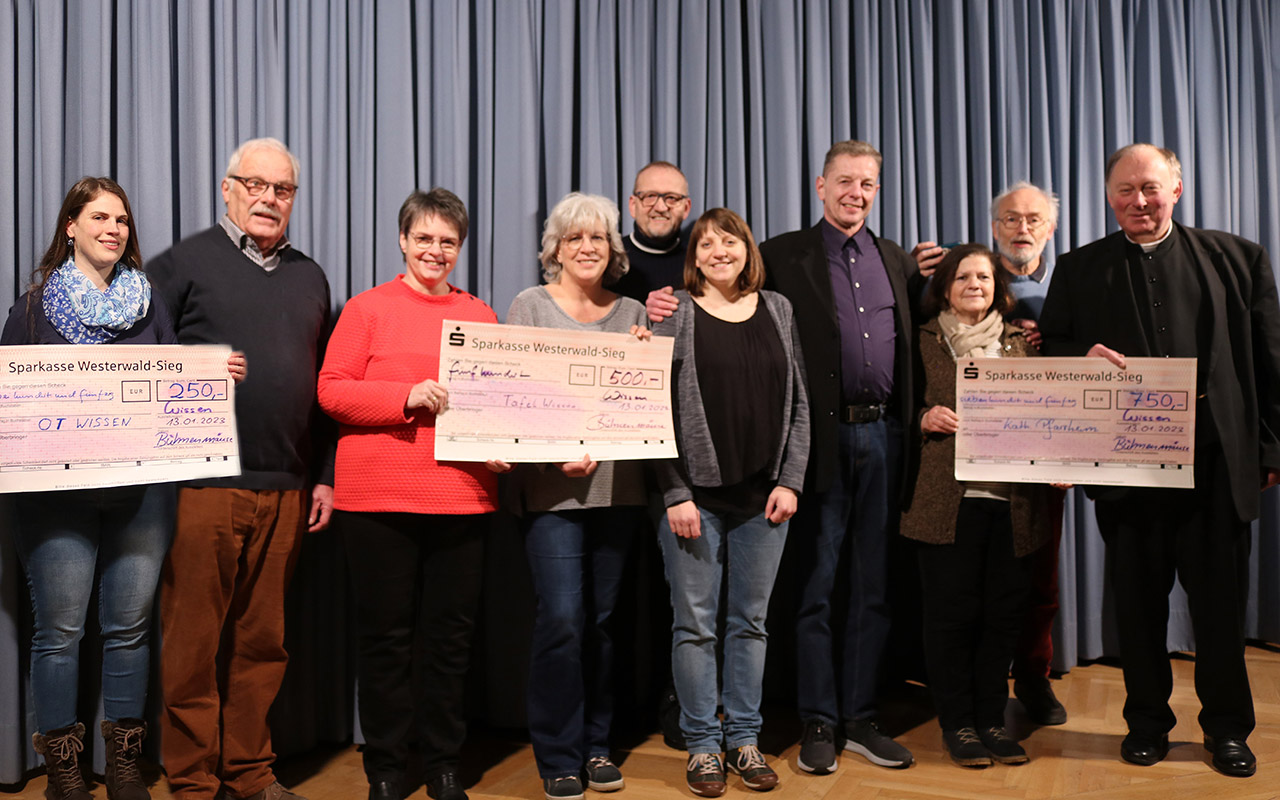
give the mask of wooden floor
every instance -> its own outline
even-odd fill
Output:
[[[1247,658],[1259,725],[1248,742],[1260,761],[1257,774],[1248,780],[1222,776],[1211,769],[1196,720],[1198,705],[1192,687],[1193,661],[1182,656],[1174,659],[1175,688],[1172,704],[1179,719],[1168,758],[1151,768],[1123,763],[1117,754],[1126,728],[1121,715],[1124,693],[1120,670],[1113,666],[1097,664],[1076,668],[1053,685],[1071,717],[1064,726],[1037,728],[1026,723],[1017,700],[1009,703],[1008,721],[1032,757],[1029,765],[966,769],[953,765],[943,753],[936,721],[926,717],[928,702],[923,687],[909,689],[883,711],[887,728],[914,753],[917,764],[903,771],[875,767],[855,755],[843,755],[837,773],[820,777],[800,773],[796,767],[798,725],[785,709],[767,711],[761,746],[782,779],[770,799],[839,800],[971,798],[987,800],[1010,798],[1078,798],[1151,800],[1280,798],[1280,648],[1248,647]],[[482,732],[470,740],[462,772],[471,798],[543,798],[528,742]],[[310,800],[363,800],[368,794],[357,750],[350,745],[283,761],[276,769],[281,779]],[[668,749],[656,733],[616,752],[628,784],[617,800],[693,797],[684,784],[684,753]],[[0,797],[42,798],[46,780],[37,775],[16,793],[0,793]],[[731,776],[726,798],[756,797]],[[155,800],[171,798],[162,778],[152,787]],[[427,795],[420,787],[411,797],[421,800]],[[100,785],[95,795],[106,797]]]

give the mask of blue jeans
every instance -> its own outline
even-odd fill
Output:
[[[796,623],[798,677],[798,712],[803,720],[819,719],[833,724],[874,716],[878,667],[891,625],[886,593],[888,532],[899,516],[898,475],[901,456],[901,424],[892,417],[868,423],[847,423],[839,426],[839,474],[826,492],[802,498],[796,521],[804,533],[797,543],[797,560],[802,589]],[[848,599],[843,636],[834,633],[832,623],[835,589],[841,563],[847,564]],[[842,658],[836,660],[837,644],[843,642]]]
[[[543,779],[579,775],[588,758],[609,754],[609,737],[613,710],[612,675],[613,653],[612,617],[631,544],[646,519],[646,508],[638,506],[534,513],[526,535],[526,549],[538,601],[531,648],[528,699],[528,724],[539,773]]]
[[[769,602],[790,523],[772,524],[762,515],[746,518],[715,514],[700,508],[701,536],[695,539],[677,538],[664,515],[658,530],[674,612],[672,654],[673,676],[681,707],[681,724],[690,754],[715,753],[757,742],[761,723],[760,706],[767,645],[766,619]],[[722,687],[717,693],[717,622],[722,583],[727,578]],[[718,703],[724,708],[723,728],[717,714]]]
[[[149,673],[149,643],[154,595],[174,529],[175,488],[170,484],[24,494],[16,499],[17,517],[16,547],[27,576],[34,613],[34,633],[31,652],[31,676],[39,730],[46,732],[76,723],[79,650],[97,569],[99,576],[99,618],[103,643],[102,688],[105,718],[112,720],[143,717]]]

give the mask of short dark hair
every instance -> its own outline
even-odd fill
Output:
[[[86,176],[77,181],[68,191],[56,218],[51,242],[33,274],[31,289],[33,295],[39,294],[52,271],[61,266],[73,252],[73,246],[69,241],[66,230],[68,222],[77,218],[86,205],[102,194],[110,194],[119,198],[123,204],[129,225],[129,233],[120,262],[141,270],[142,262],[136,222],[126,193],[118,183],[109,177],[92,177]]]
[[[883,156],[872,144],[859,140],[847,140],[833,144],[825,156],[822,173],[825,177],[834,160],[841,156],[871,156],[877,164],[877,171],[881,171],[883,164]]]
[[[763,260],[747,222],[731,210],[723,207],[709,209],[698,218],[691,231],[684,267],[684,288],[693,296],[702,296],[706,288],[706,278],[696,265],[696,249],[701,238],[713,228],[741,239],[747,245],[747,262],[737,280],[738,289],[745,294],[757,291],[763,287],[765,276]]]
[[[400,235],[407,236],[414,223],[421,218],[429,216],[437,217],[451,224],[457,232],[460,244],[465,242],[468,232],[469,219],[465,205],[458,196],[445,188],[436,187],[427,192],[415,190],[409,195],[400,208],[398,222]]]
[[[995,283],[991,308],[1003,315],[1012,310],[1015,301],[1009,289],[1009,281],[1006,271],[1000,266],[997,255],[989,248],[981,244],[967,243],[951,248],[937,268],[928,285],[923,303],[923,309],[927,317],[932,318],[949,307],[948,295],[961,261],[970,256],[982,256],[990,262]]]

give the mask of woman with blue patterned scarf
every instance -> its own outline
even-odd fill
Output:
[[[149,644],[153,599],[173,530],[174,496],[172,484],[151,484],[98,489],[25,493],[16,497],[17,525],[14,540],[27,577],[34,613],[31,677],[39,730],[33,739],[48,768],[47,799],[90,799],[79,765],[85,728],[77,719],[78,653],[96,574],[99,580],[99,613],[102,641],[102,694],[105,719],[101,727],[106,746],[108,795],[115,800],[144,800],[150,796],[136,766],[146,728],[143,719],[150,659]],[[0,338],[3,345],[177,344],[170,316],[141,270],[140,250],[126,193],[112,179],[85,177],[70,188],[55,223],[52,241],[34,274],[31,288],[12,308]],[[227,363],[232,377],[239,381],[246,371],[243,356],[235,353]]]

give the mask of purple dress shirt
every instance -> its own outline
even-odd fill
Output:
[[[895,300],[883,260],[866,225],[849,238],[824,219],[821,224],[840,336],[843,403],[856,405],[885,403],[892,394],[894,385],[895,347]]]

